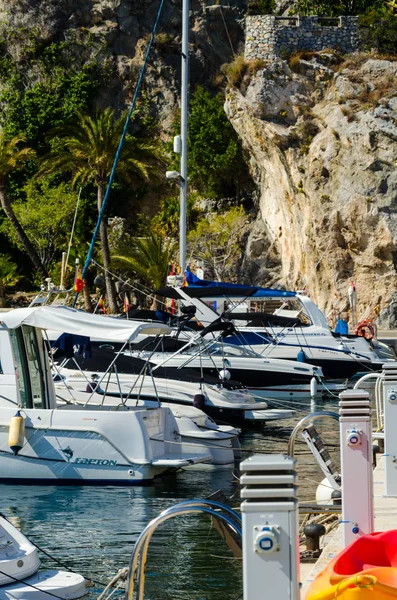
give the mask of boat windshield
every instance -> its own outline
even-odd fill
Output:
[[[212,356],[238,356],[240,357],[263,358],[262,356],[251,350],[245,347],[229,344],[216,343],[207,348],[203,348],[202,346],[198,345],[189,346],[189,347],[183,350],[183,354],[187,354],[191,355],[196,354],[208,354]]]
[[[292,298],[272,298],[250,299],[243,302],[225,302],[221,307],[228,316],[228,319],[233,320],[233,313],[237,313],[239,324],[242,325],[241,321],[245,312],[246,318],[246,324],[254,325],[258,325],[262,319],[264,325],[268,327],[276,326],[305,326],[313,324],[311,318],[306,308],[298,297]],[[288,324],[288,319],[296,322]]]

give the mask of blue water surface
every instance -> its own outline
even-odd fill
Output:
[[[159,479],[152,485],[143,487],[37,486],[0,485],[0,510],[35,543],[51,555],[68,565],[75,571],[97,582],[90,590],[89,599],[95,600],[107,582],[119,569],[128,565],[134,542],[144,527],[164,509],[182,500],[205,497],[221,488],[227,498],[233,498],[232,506],[239,507],[239,487],[231,469],[188,470]],[[145,598],[156,600],[235,600],[242,597],[242,564],[240,559],[236,559],[215,530],[209,516],[185,516],[173,519],[160,526],[153,538],[149,549]],[[289,435],[293,426],[302,416],[303,412],[290,421],[267,427],[265,435],[258,433],[246,433],[243,437],[244,458],[253,453],[285,453]],[[301,487],[301,500],[313,500],[316,486],[323,476],[302,443],[298,450],[298,470]],[[328,441],[337,441],[337,424],[327,421],[326,426]],[[43,568],[54,568],[54,564],[45,556],[41,556]]]

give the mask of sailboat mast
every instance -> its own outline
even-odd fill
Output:
[[[181,77],[181,144],[180,167],[180,264],[181,272],[184,273],[186,266],[186,239],[187,217],[187,155],[188,147],[187,143],[188,127],[188,110],[189,74],[189,0],[183,0],[182,9],[182,54]]]

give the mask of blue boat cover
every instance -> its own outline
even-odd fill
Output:
[[[224,295],[241,295],[259,298],[260,297],[292,297],[296,296],[296,292],[269,288],[263,288],[256,286],[252,286],[241,284],[237,284],[204,280],[199,279],[194,273],[187,269],[186,268],[185,273],[186,282],[189,288],[223,288],[223,290],[227,289],[227,293]]]

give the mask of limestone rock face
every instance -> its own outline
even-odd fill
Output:
[[[292,72],[285,61],[278,61],[258,71],[250,82],[245,82],[245,93],[232,89],[228,93],[224,109],[241,139],[249,161],[251,172],[259,189],[259,215],[268,239],[267,246],[262,248],[256,242],[247,248],[259,263],[266,266],[266,248],[271,247],[277,252],[281,265],[281,279],[288,288],[297,289],[307,288],[315,301],[327,311],[335,301],[344,302],[351,279],[356,283],[358,297],[358,314],[370,306],[381,296],[381,324],[385,327],[394,326],[394,312],[390,306],[397,283],[397,91],[395,87],[397,63],[384,60],[354,59],[341,70],[330,68],[328,58],[319,56],[312,65],[303,60],[298,73]],[[260,281],[263,271],[259,269],[256,283],[265,283]]]

